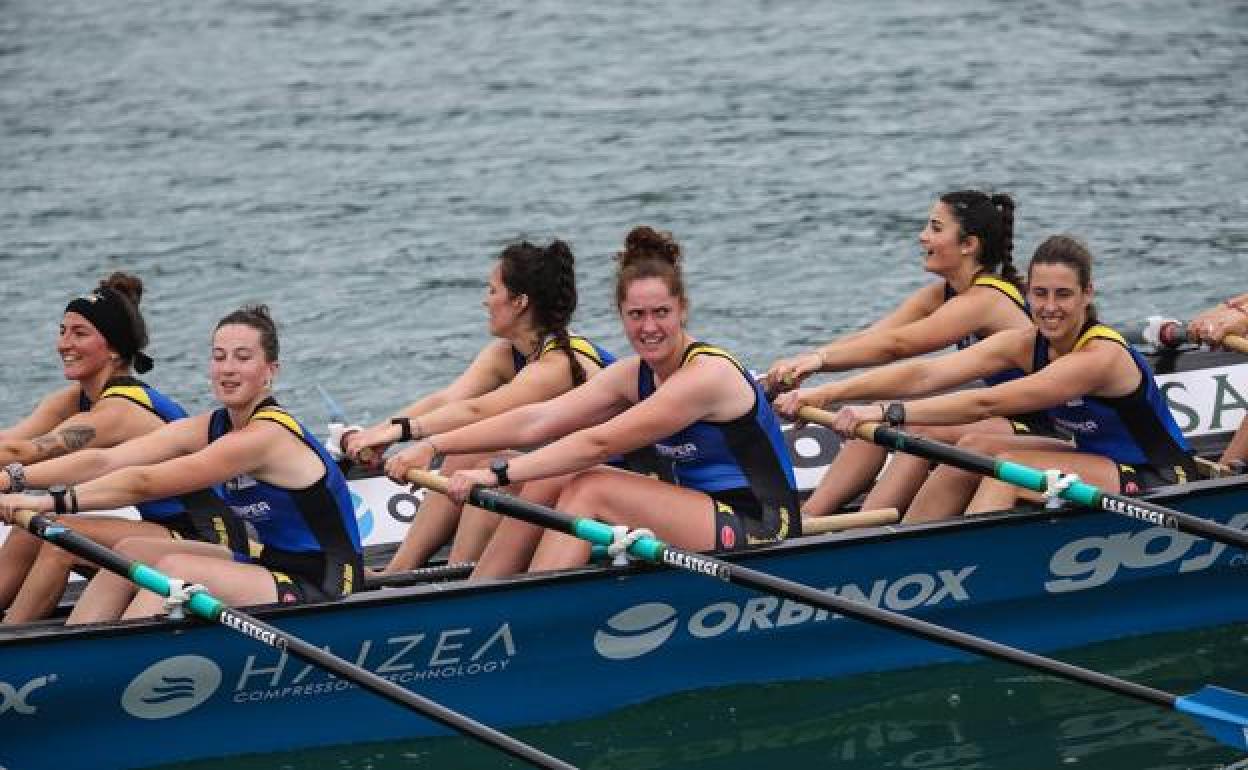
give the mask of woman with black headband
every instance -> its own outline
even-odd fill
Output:
[[[19,492],[29,488],[59,491],[58,485],[72,481],[76,472],[63,456],[87,448],[110,447],[148,433],[187,414],[177,403],[132,376],[131,372],[146,373],[154,363],[143,350],[149,341],[144,320],[138,309],[144,286],[138,277],[118,271],[102,281],[96,289],[69,302],[61,321],[57,347],[68,386],[46,396],[27,418],[0,432],[0,492]],[[154,501],[138,506],[142,520],[107,517],[65,519],[69,526],[108,546],[130,536],[183,537],[220,542],[244,542],[246,533],[212,493],[206,492]],[[0,611],[6,610],[4,623],[26,622],[48,616],[61,598],[70,569],[77,563],[71,554],[15,529],[0,547]]]

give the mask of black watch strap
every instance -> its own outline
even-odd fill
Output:
[[[399,441],[404,442],[409,442],[413,440],[413,435],[411,427],[411,418],[407,417],[395,417],[390,420],[391,423],[400,427],[401,433]]]
[[[889,425],[893,427],[898,427],[905,423],[905,407],[903,402],[891,402],[884,407],[883,413],[884,421]]]
[[[495,474],[499,487],[507,486],[512,484],[508,474],[508,459],[504,457],[499,457],[494,459],[490,463],[490,470]]]
[[[53,499],[54,505],[54,512],[58,515],[77,512],[76,496],[72,487],[68,487],[64,485],[52,485],[47,490],[49,494]]]

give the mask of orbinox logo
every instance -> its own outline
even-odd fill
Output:
[[[669,605],[661,603],[644,603],[625,610],[611,617],[606,623],[607,629],[596,632],[594,639],[595,650],[603,657],[616,660],[623,660],[638,657],[654,650],[668,640],[677,627],[677,611]]]
[[[185,713],[200,705],[216,692],[222,680],[222,672],[215,662],[201,656],[186,655],[169,658],[155,663],[135,677],[123,693],[121,704],[125,711],[137,718],[153,720],[171,718]]]

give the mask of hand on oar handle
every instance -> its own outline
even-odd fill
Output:
[[[881,422],[883,408],[878,405],[849,405],[833,412],[811,406],[803,406],[797,410],[796,415],[799,419],[824,426],[832,429],[844,437],[849,438],[857,437],[867,441],[872,441],[875,426]]]
[[[390,479],[400,484],[406,483],[407,474],[413,470],[429,470],[437,455],[436,448],[429,439],[421,439],[387,459],[384,466],[385,473]]]

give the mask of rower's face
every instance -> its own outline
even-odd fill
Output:
[[[223,405],[233,408],[246,406],[267,394],[277,373],[278,363],[266,361],[259,331],[249,326],[240,324],[228,324],[221,327],[214,333],[210,374],[214,395]]]
[[[487,311],[489,330],[492,336],[505,337],[514,332],[527,306],[527,295],[513,295],[502,281],[501,272],[501,265],[496,264],[490,273],[483,304]]]
[[[1028,281],[1028,298],[1033,319],[1041,333],[1052,339],[1075,333],[1083,326],[1087,316],[1087,311],[1093,300],[1093,293],[1091,285],[1086,289],[1080,286],[1078,274],[1072,267],[1062,264],[1035,264],[1030,269]]]
[[[924,269],[929,272],[942,272],[954,270],[966,259],[973,258],[975,238],[965,239],[961,238],[961,229],[948,204],[938,200],[931,208],[927,222],[919,237],[924,259]]]
[[[686,308],[681,299],[673,294],[663,279],[653,277],[634,280],[627,288],[620,310],[626,336],[634,349],[645,361],[659,360],[672,353],[673,346],[679,346],[683,339],[683,326],[686,319]]]
[[[105,338],[86,318],[75,312],[66,312],[62,320],[57,341],[57,353],[61,357],[65,379],[82,380],[93,376],[110,363],[112,353]]]

